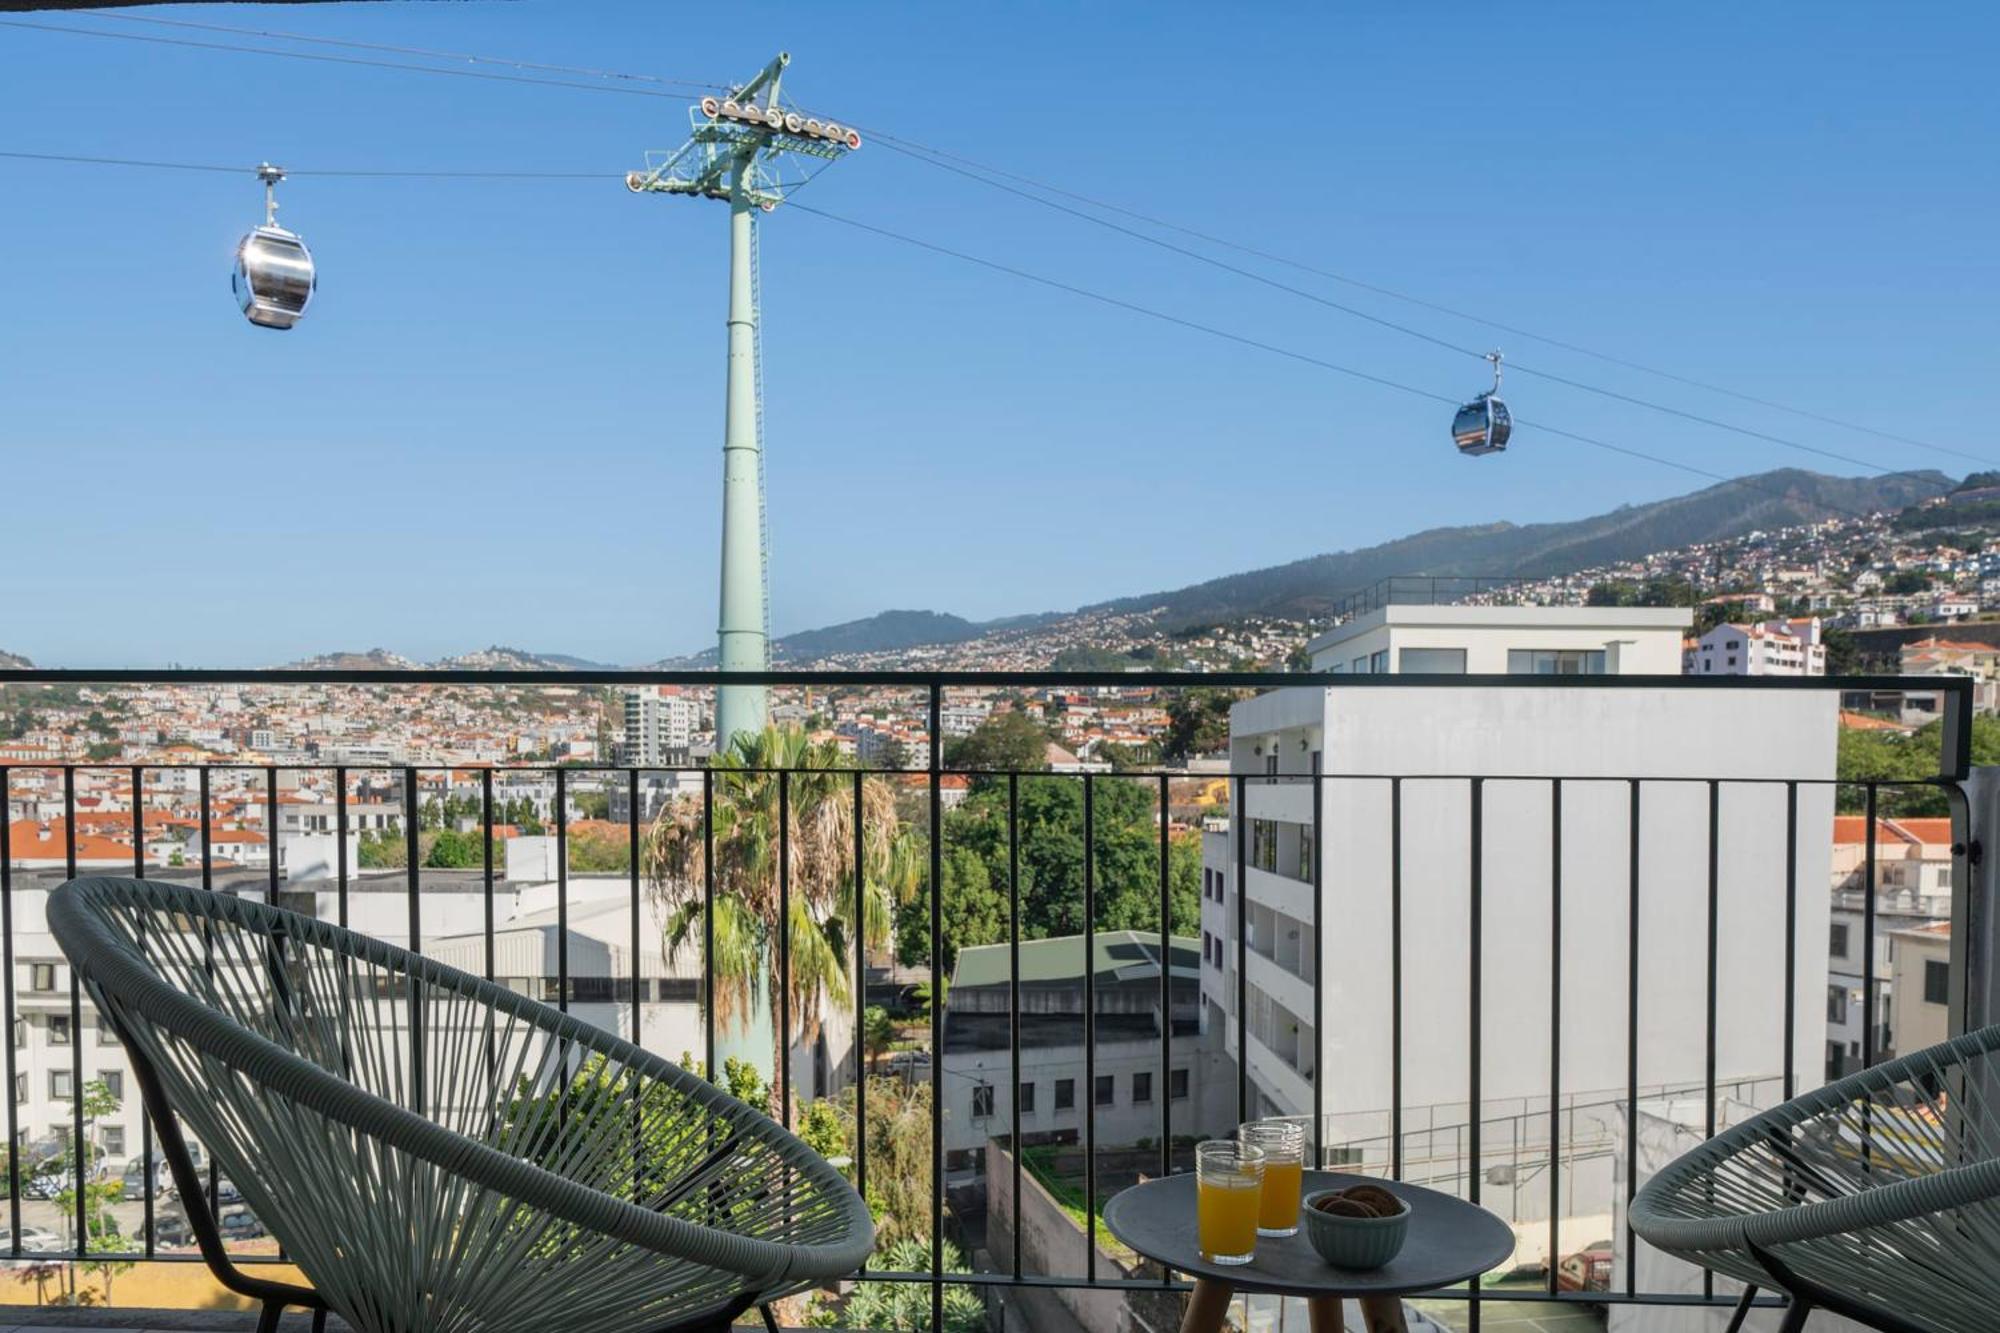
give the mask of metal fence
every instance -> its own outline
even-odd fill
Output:
[[[1175,1132],[1169,784],[1187,774],[1156,767],[1105,773],[947,768],[941,714],[952,691],[1118,688],[1255,690],[1923,690],[1945,698],[1938,773],[1920,783],[1870,781],[1856,785],[1868,816],[1863,935],[1872,943],[1877,897],[1876,811],[1884,793],[1921,786],[1944,793],[1954,830],[1954,924],[1951,1001],[1954,1028],[1967,1022],[1964,950],[1969,815],[1962,785],[1970,770],[1971,681],[1959,680],[1741,678],[1719,681],[1681,676],[1452,677],[1347,674],[757,672],[728,678],[735,683],[827,690],[843,687],[906,690],[922,700],[927,752],[920,766],[854,770],[845,779],[851,801],[856,921],[863,917],[863,784],[874,774],[900,778],[922,789],[928,958],[934,996],[944,982],[940,962],[949,936],[942,893],[947,780],[961,775],[1004,789],[1006,799],[1010,1134],[1022,1126],[1021,832],[1018,821],[1023,784],[1073,782],[1081,789],[1085,1271],[1080,1275],[1039,1274],[1025,1270],[1019,1224],[1014,1225],[1011,1253],[995,1256],[996,1272],[945,1272],[943,1246],[949,1225],[945,1168],[945,1025],[950,1002],[930,1005],[930,1272],[866,1271],[871,1280],[928,1283],[935,1328],[942,1325],[945,1288],[964,1283],[988,1288],[1092,1286],[1133,1291],[1177,1291],[1173,1274],[1107,1275],[1098,1271],[1098,1108],[1096,1095],[1099,794],[1108,782],[1147,788],[1157,809],[1159,1172],[1173,1172]],[[1705,1070],[1702,1082],[1682,1089],[1706,1099],[1706,1130],[1716,1130],[1718,1086],[1728,1082],[1717,1063],[1721,840],[1719,835],[1724,790],[1753,784],[1783,793],[1785,921],[1783,1049],[1779,1074],[1784,1095],[1818,1080],[1794,1047],[1801,791],[1832,787],[1833,777],[1686,777],[1681,774],[1227,773],[1233,860],[1235,1099],[1239,1119],[1249,1113],[1249,837],[1245,822],[1252,787],[1303,783],[1311,787],[1313,929],[1323,937],[1326,885],[1321,817],[1358,786],[1388,793],[1391,1057],[1388,1157],[1383,1169],[1400,1180],[1405,1175],[1406,945],[1404,811],[1415,784],[1457,784],[1466,801],[1466,1114],[1461,1140],[1462,1195],[1477,1202],[1482,1194],[1482,1080],[1491,1054],[1483,1049],[1488,797],[1498,784],[1534,784],[1548,793],[1548,1278],[1539,1292],[1483,1293],[1469,1288],[1438,1295],[1467,1301],[1473,1329],[1481,1301],[1683,1302],[1728,1300],[1705,1281],[1700,1295],[1642,1291],[1628,1257],[1622,1291],[1560,1289],[1558,1221],[1562,1218],[1561,1173],[1555,1169],[1558,1108],[1575,1099],[1563,1084],[1564,800],[1581,783],[1623,786],[1629,861],[1611,870],[1626,894],[1628,987],[1624,999],[1627,1128],[1622,1162],[1626,1200],[1639,1170],[1636,1118],[1642,1099],[1658,1090],[1641,1084],[1641,829],[1646,802],[1668,786],[1705,794],[1706,827],[1686,831],[1688,847],[1706,859]],[[66,845],[61,878],[78,874],[78,775],[113,771],[128,775],[133,790],[131,875],[172,875],[227,893],[261,886],[275,901],[286,885],[278,854],[279,781],[289,771],[331,773],[335,793],[335,917],[348,925],[351,889],[362,877],[348,862],[350,780],[385,778],[399,790],[406,867],[402,873],[410,947],[422,950],[426,870],[419,865],[419,777],[463,764],[297,765],[0,762],[0,796],[27,774],[60,774]],[[94,686],[715,687],[714,672],[505,671],[0,671],[0,685],[86,684]],[[605,765],[520,767],[553,775],[556,905],[555,1004],[567,1012],[576,994],[570,956],[570,806],[572,784],[583,780],[623,787],[628,805],[630,987],[608,984],[612,1000],[629,1002],[635,1040],[639,1037],[644,988],[640,957],[659,943],[641,938],[643,781],[668,769]],[[260,877],[249,871],[218,875],[211,828],[211,779],[217,769],[262,772],[270,862]],[[166,869],[148,864],[145,793],[149,785],[193,774],[199,808],[200,865]],[[0,821],[0,1001],[9,1034],[18,1034],[16,897],[57,876],[17,866],[8,821]],[[859,1034],[870,958],[857,930],[851,959],[856,1127],[852,1178],[865,1195],[872,1166],[867,1158],[870,1071]],[[701,996],[713,996],[717,769],[678,769],[697,778],[705,851]],[[482,864],[455,874],[484,895],[484,954],[488,979],[494,976],[496,769],[479,776]],[[6,1118],[11,1143],[7,1181],[12,1257],[41,1258],[24,1250],[24,1181],[18,1096],[10,1095]],[[73,1143],[85,1143],[83,995],[72,973],[68,1001]],[[746,770],[777,781],[780,919],[789,919],[792,769]],[[187,1261],[156,1243],[155,1170],[143,1168],[143,1245],[102,1257]],[[1311,1087],[1313,1160],[1323,1160],[1327,1063],[1314,1054]],[[64,1257],[82,1258],[89,1230],[83,1182],[87,1153],[74,1152],[76,1249]],[[1324,1046],[1326,962],[1317,943],[1311,984],[1313,1040]],[[794,1074],[789,1040],[775,1068],[780,1108],[791,1120]],[[704,1068],[717,1071],[717,1013],[714,1003],[701,1004]],[[1871,1003],[1883,980],[1872,947],[1864,947],[1864,989]],[[787,986],[777,986],[781,1030],[796,1032]],[[6,1044],[5,1070],[11,1095],[16,1087],[18,1035]],[[779,931],[778,976],[788,978],[790,932]],[[1877,1025],[1864,1023],[1864,1062],[1875,1062]],[[1011,1152],[1015,1206],[1021,1197],[1023,1152]],[[141,1161],[154,1159],[152,1127],[142,1124]]]

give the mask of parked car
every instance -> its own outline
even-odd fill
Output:
[[[222,1212],[218,1225],[223,1241],[256,1239],[268,1234],[262,1224],[246,1206]]]
[[[31,1175],[24,1176],[21,1182],[21,1191],[24,1198],[36,1200],[50,1200],[56,1198],[63,1190],[73,1187],[73,1181],[66,1172],[58,1171],[39,1171]]]
[[[158,1211],[155,1216],[154,1227],[155,1244],[163,1246],[188,1246],[194,1243],[193,1233],[186,1217],[176,1211]]]
[[[20,1246],[24,1255],[57,1253],[62,1247],[61,1238],[48,1229],[36,1226],[23,1226],[20,1235]],[[0,1226],[0,1256],[11,1255],[15,1237],[11,1230]]]
[[[1613,1246],[1609,1240],[1598,1242],[1562,1258],[1557,1267],[1557,1285],[1560,1290],[1578,1292],[1609,1291],[1613,1268]]]

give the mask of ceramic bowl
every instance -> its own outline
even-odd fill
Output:
[[[1329,1214],[1315,1206],[1318,1201],[1339,1191],[1322,1190],[1308,1194],[1302,1202],[1302,1224],[1312,1248],[1328,1263],[1347,1270],[1361,1271],[1379,1268],[1392,1260],[1402,1248],[1407,1235],[1410,1209],[1406,1200],[1398,1199],[1402,1211],[1391,1217],[1354,1217]]]

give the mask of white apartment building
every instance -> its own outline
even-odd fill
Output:
[[[1400,879],[1403,1152],[1410,1178],[1461,1185],[1471,1055],[1473,786],[1480,775],[1480,1121],[1488,1199],[1523,1226],[1522,1258],[1545,1256],[1547,1185],[1502,1188],[1498,1181],[1546,1180],[1551,1024],[1553,777],[1561,777],[1561,1063],[1565,1137],[1586,1147],[1564,1158],[1564,1253],[1612,1233],[1613,1161],[1627,1079],[1632,779],[1639,778],[1638,1041],[1646,1096],[1704,1086],[1710,777],[1716,778],[1718,950],[1718,1080],[1736,1096],[1774,1100],[1782,1067],[1786,788],[1754,779],[1831,780],[1835,775],[1836,701],[1831,694],[1678,687],[1455,687],[1427,685],[1282,689],[1238,703],[1231,713],[1231,771],[1245,775],[1246,846],[1228,832],[1205,835],[1203,995],[1229,1053],[1245,1061],[1252,1114],[1309,1114],[1319,1073],[1329,1159],[1386,1167],[1391,1149],[1394,884]],[[1393,606],[1362,615],[1310,644],[1315,669],[1344,672],[1679,676],[1688,609]],[[1800,787],[1794,1043],[1803,1077],[1815,1074],[1824,1036],[1831,785]],[[1247,1050],[1237,1052],[1237,857],[1242,860]],[[1318,831],[1322,909],[1311,880]],[[1325,775],[1314,823],[1313,773]]]
[[[1875,927],[1873,941],[1875,990],[1872,1018],[1878,1057],[1901,1052],[1895,1037],[1897,955],[1909,934],[1951,918],[1952,831],[1949,818],[1880,819],[1876,825]],[[1862,1067],[1866,1026],[1870,1020],[1866,981],[1866,816],[1840,816],[1835,819],[1830,869],[1833,897],[1830,922],[1826,1078],[1835,1078]]]
[[[1748,624],[1722,623],[1690,643],[1684,660],[1687,675],[1747,675],[1822,676],[1826,674],[1826,651],[1819,617],[1791,620],[1772,620]]]
[[[625,692],[623,762],[642,767],[659,767],[687,764],[694,735],[700,725],[700,708],[695,697],[664,687],[649,687]]]

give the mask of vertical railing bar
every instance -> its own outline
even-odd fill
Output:
[[[1876,898],[1878,865],[1877,830],[1879,785],[1871,781],[1866,787],[1865,867],[1863,913],[1863,1016],[1862,1056],[1864,1069],[1876,1064],[1876,994],[1877,982],[1875,964]]]
[[[347,839],[349,818],[347,808],[347,767],[339,764],[335,769],[335,815],[337,882],[336,886],[338,923],[342,928],[347,928],[349,919],[349,873]]]
[[[1783,1016],[1783,1094],[1788,1102],[1795,1094],[1796,1055],[1795,1047],[1798,894],[1798,781],[1786,781],[1787,814],[1786,837],[1786,877]]]
[[[0,978],[0,997],[4,997],[5,1036],[6,1112],[8,1131],[8,1190],[10,1225],[10,1255],[18,1257],[22,1252],[22,1221],[19,1170],[19,1105],[16,1093],[17,1067],[16,1044],[16,986],[14,944],[11,820],[7,817],[12,767],[0,765],[0,965],[4,965],[4,978]]]
[[[267,888],[270,906],[278,906],[280,875],[279,805],[277,791],[278,768],[274,764],[265,766],[267,842]]]
[[[1172,1001],[1172,911],[1170,869],[1170,779],[1163,771],[1157,778],[1159,810],[1158,866],[1160,977],[1159,997],[1161,1021],[1161,1066],[1156,1091],[1160,1108],[1160,1172],[1163,1177],[1172,1173],[1171,1077],[1173,1016]]]
[[[713,757],[710,765],[702,769],[703,887],[703,933],[704,937],[702,987],[704,1035],[704,1072],[709,1081],[716,1086],[723,1086],[724,1082],[716,1063],[715,939],[714,915],[716,896],[715,842],[714,835],[715,791]]]
[[[1401,1181],[1404,1173],[1403,1109],[1403,1006],[1402,779],[1390,778],[1391,813],[1391,924],[1391,1174],[1393,1179]]]
[[[1640,984],[1641,779],[1628,779],[1628,955],[1627,1106],[1625,1174],[1627,1217],[1637,1188],[1638,1015]],[[1628,1222],[1625,1231],[1625,1293],[1628,1298],[1636,1293],[1636,1236]]]
[[[855,1012],[855,1031],[865,1039],[856,1041],[857,1089],[855,1103],[856,1192],[863,1198],[867,1197],[867,1139],[868,1059],[865,1043],[867,915],[866,852],[864,821],[865,774],[858,767],[852,775],[853,795],[853,836]],[[865,1257],[860,1271],[866,1272]]]
[[[1481,1081],[1483,1008],[1483,852],[1484,778],[1471,778],[1470,815],[1468,982],[1470,992],[1467,1139],[1467,1198],[1477,1206],[1481,1197],[1482,1086]],[[1479,1333],[1480,1307],[1476,1282],[1470,1297],[1468,1326],[1472,1333]]]
[[[1015,1277],[1022,1277],[1023,1259],[1022,1229],[1023,1143],[1020,1106],[1021,1068],[1019,852],[1018,827],[1019,774],[1010,770],[1008,777],[1008,811],[1007,815],[1009,927],[1008,938],[1010,1017],[1010,1063],[1013,1103],[1012,1168],[1013,1180],[1012,1269]]]
[[[567,1015],[570,1007],[569,938],[567,890],[568,880],[567,855],[567,778],[565,769],[559,766],[554,769],[554,816],[556,835],[557,915],[557,981],[558,1009]],[[565,1042],[565,1063],[568,1048]]]
[[[1705,950],[1705,1138],[1713,1139],[1717,1129],[1717,1115],[1720,870],[1719,844],[1720,830],[1719,804],[1720,782],[1712,778],[1708,783],[1707,860],[1707,908]],[[1703,1294],[1706,1299],[1713,1296],[1713,1273],[1703,1268]]]
[[[406,764],[404,771],[404,803],[407,909],[411,954],[420,956],[422,948],[421,923],[420,841],[418,787],[418,770]],[[410,1083],[409,1093],[414,1111],[421,1115],[425,1112],[424,1082],[426,1061],[422,983],[413,970],[407,977],[411,1020]]]
[[[204,893],[213,893],[212,816],[212,787],[210,766],[205,763],[198,770],[199,829],[202,845],[200,872]],[[213,1153],[208,1153],[207,1206],[211,1218],[218,1216],[219,1166]],[[212,920],[205,916],[202,923],[205,977],[212,983],[214,972],[214,932]]]
[[[483,894],[483,953],[484,977],[490,984],[493,980],[496,966],[496,911],[494,898],[495,882],[493,851],[495,829],[493,771],[490,766],[482,770],[481,780],[482,874]]]
[[[643,1048],[643,1003],[644,971],[641,960],[641,790],[639,769],[635,766],[627,771],[629,892],[629,923],[631,1027],[633,1046]],[[646,1165],[643,1137],[644,1100],[642,1076],[634,1070],[630,1075],[632,1114],[633,1189],[635,1203],[646,1198]]]
[[[77,969],[72,964],[69,968],[72,1088],[72,1151],[74,1160],[76,1252],[80,1259],[88,1250],[86,1165],[91,1146],[85,1141],[83,1051],[82,990]],[[77,877],[75,777],[75,765],[64,765],[65,878],[72,881]]]
[[[1559,1291],[1558,1272],[1560,1257],[1560,1161],[1559,1106],[1561,1099],[1561,1043],[1563,942],[1563,783],[1559,777],[1551,781],[1550,1015],[1549,1154],[1548,1292],[1553,1296]]]
[[[142,1246],[145,1257],[151,1259],[155,1254],[155,1181],[153,1167],[153,1139],[150,1113],[141,1099],[140,1110],[141,1133],[142,1191]],[[134,846],[133,877],[143,881],[146,876],[144,816],[144,769],[135,764],[131,769]],[[137,922],[136,932],[142,954],[145,948],[145,921]],[[0,794],[0,818],[4,818],[6,807],[4,794]]]
[[[941,1329],[944,1325],[942,1272],[944,1151],[943,1146],[943,1061],[942,876],[942,681],[934,676],[928,686],[928,716],[927,720],[930,946],[931,992],[930,1001],[932,1100],[931,1329]]]
[[[1311,938],[1313,942],[1314,970],[1312,985],[1313,1060],[1311,1155],[1308,1160],[1311,1169],[1318,1170],[1324,1166],[1323,1142],[1325,1130],[1323,1055],[1325,1050],[1323,993],[1325,954],[1324,914],[1325,910],[1323,828],[1324,782],[1321,774],[1315,770],[1308,779],[1313,803],[1311,824],[1313,841],[1312,863],[1310,867],[1314,905]]]
[[[1246,779],[1240,772],[1235,777],[1233,812],[1236,825],[1235,854],[1235,924],[1237,1051],[1237,1118],[1240,1122],[1248,1119],[1247,980],[1247,844],[1251,832],[1246,803]]]
[[[790,1002],[792,981],[791,920],[791,823],[789,769],[781,769],[778,774],[779,816],[779,884],[778,923],[779,967],[777,980],[778,1000],[778,1066],[777,1071],[780,1123],[789,1130],[791,1123],[791,1049],[793,1034]]]
[[[1095,1283],[1097,1275],[1096,1250],[1096,1135],[1095,1131],[1096,1083],[1095,889],[1094,790],[1092,774],[1082,773],[1083,864],[1083,941],[1085,1098],[1086,1280]]]

